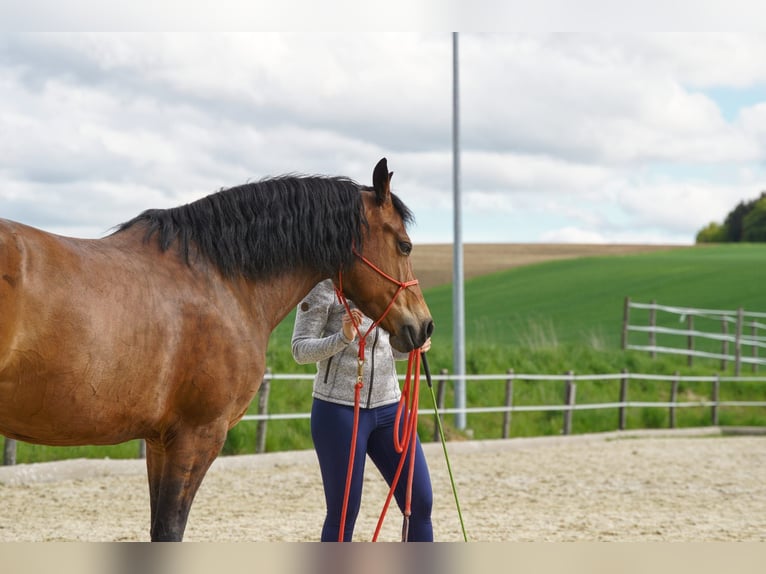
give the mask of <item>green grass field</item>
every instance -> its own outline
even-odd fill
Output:
[[[504,373],[512,367],[516,373],[562,374],[570,369],[579,374],[615,373],[625,368],[634,373],[708,375],[720,371],[719,361],[698,360],[689,368],[683,356],[661,356],[652,361],[645,353],[621,351],[620,342],[624,297],[637,301],[698,308],[735,309],[740,306],[752,311],[766,311],[766,245],[742,245],[730,244],[693,247],[635,255],[592,257],[530,265],[472,279],[465,283],[466,366],[468,373]],[[452,368],[452,287],[446,286],[425,291],[436,325],[429,361],[433,373]],[[139,447],[134,443],[112,447],[54,448],[20,444],[18,462],[89,456],[133,457]],[[274,381],[270,396],[271,413],[308,412],[311,400],[310,381]],[[307,420],[270,421],[267,442],[268,451],[311,448],[309,428]],[[269,344],[268,364],[274,373],[312,373],[313,366],[296,366],[288,350],[294,316],[290,314],[276,329]],[[514,413],[510,436],[557,434],[561,431],[561,412]],[[561,404],[564,389],[559,381],[519,383],[514,386],[514,404]],[[467,406],[498,406],[503,404],[504,389],[503,380],[467,384]],[[577,433],[616,429],[616,409],[577,412],[572,430]],[[578,383],[577,402],[615,402],[618,398],[618,384],[603,382]],[[223,454],[254,452],[255,423],[242,422],[230,432]],[[755,408],[721,409],[721,424],[766,425],[766,409]],[[468,424],[474,438],[499,438],[503,415],[469,415]],[[667,409],[645,408],[629,412],[628,428],[667,427]],[[766,383],[722,386],[721,400],[766,400]],[[667,400],[670,385],[651,381],[631,384],[629,400]],[[710,408],[678,409],[677,426],[710,425]],[[679,400],[709,397],[708,383],[686,383],[679,386]],[[421,437],[432,437],[432,421],[421,418]],[[421,392],[421,409],[432,408],[430,393]],[[445,417],[448,436],[457,440],[463,436],[450,428],[450,417]],[[447,392],[446,406],[452,406],[451,389]],[[765,367],[758,374],[766,376]]]
[[[661,252],[613,257],[593,257],[531,265],[477,278],[465,284],[465,318],[466,340],[473,345],[492,344],[531,347],[554,342],[590,345],[596,341],[605,348],[619,348],[624,298],[628,296],[635,301],[648,302],[654,298],[660,304],[702,308],[731,309],[742,306],[750,310],[766,311],[766,245],[728,245],[685,248]],[[430,290],[427,299],[436,323],[434,342],[438,345],[452,345],[452,292],[451,285]]]

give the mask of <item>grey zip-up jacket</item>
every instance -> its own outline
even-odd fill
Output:
[[[317,371],[313,386],[313,397],[345,405],[354,405],[358,360],[358,338],[352,342],[347,339],[342,330],[342,318],[347,310],[338,300],[330,279],[318,283],[298,305],[291,344],[292,354],[298,364],[317,363]],[[407,359],[408,355],[394,350],[389,343],[389,333],[377,326],[366,338],[365,357],[360,406],[364,408],[379,407],[399,401],[401,394],[394,361]],[[371,319],[365,316],[358,330],[363,336],[372,323]]]

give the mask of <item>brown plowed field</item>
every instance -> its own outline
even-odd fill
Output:
[[[585,244],[494,243],[490,244],[476,243],[463,245],[463,263],[465,279],[520,266],[554,260],[607,255],[622,255],[680,248],[678,245]],[[453,244],[417,244],[412,253],[412,262],[415,273],[423,289],[451,283],[453,270]]]

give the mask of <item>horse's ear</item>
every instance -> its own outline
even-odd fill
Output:
[[[382,158],[375,167],[373,173],[373,187],[375,192],[377,204],[381,205],[390,199],[390,182],[393,172],[388,173],[387,162],[386,158]]]

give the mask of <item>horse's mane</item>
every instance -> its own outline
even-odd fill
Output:
[[[316,269],[329,276],[353,260],[352,246],[363,249],[362,227],[368,227],[360,191],[368,188],[344,177],[306,176],[279,176],[222,190],[185,205],[168,209],[151,209],[118,226],[115,234],[139,225],[146,228],[144,240],[148,242],[156,235],[159,246],[164,252],[174,245],[186,262],[191,263],[192,256],[203,257],[216,266],[225,277],[243,276],[250,279],[263,278],[298,268]],[[413,220],[412,212],[392,193],[394,207],[406,224]]]

